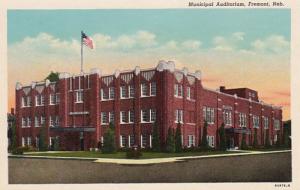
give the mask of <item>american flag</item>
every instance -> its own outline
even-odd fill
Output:
[[[82,42],[83,44],[92,49],[94,48],[93,41],[90,37],[89,37],[83,32],[81,32]]]

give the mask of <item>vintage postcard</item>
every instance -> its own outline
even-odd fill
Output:
[[[1,106],[3,110],[2,145],[3,162],[6,169],[1,173],[4,189],[77,188],[133,189],[148,188],[235,189],[245,188],[274,189],[297,189],[296,138],[297,129],[293,128],[297,123],[293,102],[297,103],[296,80],[293,72],[297,68],[295,55],[297,47],[296,27],[292,22],[295,17],[296,6],[287,1],[213,1],[187,1],[170,3],[155,1],[151,4],[147,2],[128,1],[121,3],[111,3],[104,1],[91,1],[91,5],[81,1],[73,5],[66,2],[52,4],[34,4],[34,1],[5,3],[1,11],[5,17],[0,21],[4,29],[1,44],[1,68],[4,89],[1,95]]]

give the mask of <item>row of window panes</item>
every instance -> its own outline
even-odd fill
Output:
[[[156,120],[156,110],[152,109],[148,109],[146,110],[141,110],[141,122],[155,122]],[[120,122],[121,124],[130,123],[134,123],[135,119],[135,115],[133,110],[128,110],[130,111],[120,111]],[[114,112],[101,112],[101,124],[115,123],[114,122]]]
[[[203,109],[203,115],[204,121],[205,121],[210,124],[213,124],[214,122],[215,115],[214,114],[214,108],[204,106]]]
[[[175,123],[183,123],[183,110],[175,110]]]
[[[177,97],[181,97],[179,98],[183,97],[183,92],[184,94],[183,87],[181,84],[175,84],[174,87],[174,96]],[[187,99],[193,99],[194,97],[193,98],[194,91],[189,87],[187,87]]]
[[[50,105],[59,104],[60,100],[59,94],[50,94],[49,106]],[[38,106],[43,106],[45,103],[45,99],[44,95],[36,95],[35,98],[35,105]],[[32,106],[31,97],[29,96],[25,97],[22,97],[21,102],[22,100],[22,107],[28,107]]]
[[[226,108],[223,112],[223,120],[225,125],[227,125],[231,126],[232,124],[232,111],[227,109]]]

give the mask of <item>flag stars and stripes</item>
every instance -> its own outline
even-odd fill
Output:
[[[91,38],[88,36],[83,32],[81,32],[82,42],[83,44],[91,49],[95,48],[94,47],[92,38]]]

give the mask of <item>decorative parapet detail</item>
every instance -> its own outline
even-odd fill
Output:
[[[140,74],[140,70],[141,71],[139,66],[136,66],[134,72],[136,76]]]
[[[91,69],[90,70],[90,74],[96,74],[101,75],[101,71],[97,68],[93,68]]]
[[[160,60],[156,68],[158,70],[156,71],[163,72],[161,71],[167,70],[173,73],[175,69],[175,63],[173,61],[169,61],[167,62],[163,60]]]
[[[16,90],[18,90],[22,89],[22,84],[19,82],[17,82],[16,85]]]
[[[70,77],[70,74],[65,72],[61,73],[59,73],[59,79],[66,79]]]

